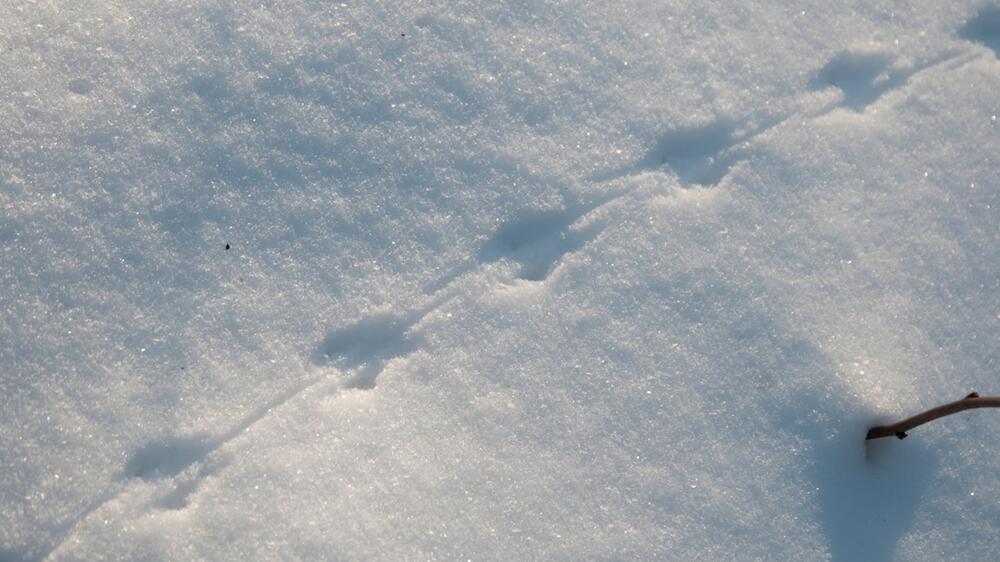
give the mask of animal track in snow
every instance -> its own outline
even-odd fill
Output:
[[[122,473],[123,479],[137,478],[146,481],[166,480],[187,474],[193,474],[188,484],[188,496],[196,490],[198,482],[216,471],[209,466],[214,464],[208,459],[217,451],[243,434],[263,419],[273,410],[296,398],[323,380],[322,376],[307,379],[275,396],[268,402],[251,411],[227,431],[218,435],[203,434],[162,438],[151,441],[134,452],[124,466]],[[188,467],[199,467],[192,472]]]
[[[89,80],[82,78],[71,80],[68,84],[68,89],[74,94],[81,96],[89,94],[93,89],[93,85]]]
[[[313,363],[319,365],[331,364],[345,370],[354,370],[353,376],[344,384],[345,388],[373,389],[378,376],[382,371],[387,360],[409,354],[417,347],[418,341],[416,335],[409,333],[410,329],[430,312],[431,308],[425,308],[402,316],[385,313],[365,318],[352,325],[329,333],[318,346],[313,356]]]
[[[582,209],[573,209],[542,211],[529,211],[516,218],[505,222],[481,248],[478,257],[481,262],[493,262],[505,258],[512,260],[520,265],[517,277],[524,280],[537,281],[545,280],[564,256],[580,248],[596,234],[597,228],[592,226],[581,230],[572,230],[570,226],[595,207]]]
[[[723,179],[737,159],[730,149],[741,139],[734,138],[736,131],[734,124],[726,120],[719,120],[711,123],[672,130],[660,138],[659,142],[639,163],[639,168],[648,169],[666,166],[676,175],[684,187],[705,186],[715,186]]]
[[[897,56],[886,50],[871,47],[845,50],[834,56],[817,74],[813,81],[813,89],[822,89],[832,86],[839,88],[843,94],[843,105],[857,111],[862,111],[889,90],[902,84],[910,75],[905,69],[894,66]]]
[[[708,123],[677,128],[663,135],[652,150],[645,155],[634,167],[640,170],[667,169],[677,177],[682,188],[714,187],[720,184],[729,174],[734,165],[747,158],[751,141],[798,115],[801,109],[753,125],[741,124],[725,117]]]
[[[661,136],[654,148],[628,168],[590,176],[592,181],[603,182],[652,170],[664,170],[673,174],[683,188],[715,187],[725,179],[734,165],[747,157],[746,149],[754,138],[783,123],[797,113],[793,112],[780,118],[753,126],[740,124],[728,118],[722,118],[706,123],[674,128]]]
[[[92,515],[114,500],[127,494],[132,490],[131,484],[137,479],[146,482],[159,482],[168,490],[151,507],[165,509],[182,509],[204,481],[227,463],[218,457],[216,452],[245,433],[262,420],[273,410],[295,399],[324,380],[326,376],[316,376],[301,381],[250,412],[224,433],[215,436],[206,434],[163,438],[157,439],[137,449],[126,462],[117,483],[101,496],[95,499],[72,520],[54,533],[57,537],[53,547],[38,559],[45,559],[58,550],[68,539],[75,528]]]
[[[515,278],[530,281],[545,281],[566,255],[575,251],[594,238],[603,226],[592,220],[582,225],[578,223],[594,211],[633,191],[632,187],[605,194],[586,204],[577,204],[572,196],[566,195],[567,204],[561,209],[537,210],[525,210],[518,215],[503,222],[482,245],[473,259],[454,268],[437,280],[426,286],[425,291],[430,294],[436,294],[459,278],[475,270],[478,265],[508,260],[520,265]]]
[[[653,148],[634,166],[644,170],[665,168],[675,174],[683,187],[714,186],[721,182],[736,163],[746,157],[747,146],[754,138],[795,118],[814,118],[842,105],[855,110],[863,110],[893,88],[904,85],[914,74],[935,65],[960,58],[952,54],[923,65],[906,66],[898,64],[895,55],[875,49],[850,49],[835,56],[816,73],[815,85],[819,88],[836,87],[843,92],[843,100],[835,104],[805,104],[770,122],[752,127],[725,118],[693,126],[675,128],[662,136]],[[296,398],[328,377],[324,374],[303,381],[257,409],[221,436],[177,436],[151,442],[137,449],[123,467],[121,480],[58,534],[64,541],[78,524],[113,500],[128,492],[136,480],[161,484],[170,491],[160,496],[154,508],[182,509],[205,480],[217,471],[216,452],[266,417],[268,412]],[[517,277],[538,282],[547,278],[565,256],[581,247],[594,237],[601,226],[597,223],[573,228],[594,210],[631,191],[624,189],[590,205],[568,205],[561,210],[528,211],[503,223],[482,246],[476,256],[480,263],[507,259],[520,265]],[[329,333],[315,348],[313,364],[335,366],[351,372],[344,388],[373,389],[387,361],[413,352],[420,344],[420,335],[413,330],[421,320],[455,295],[451,294],[433,299],[429,305],[402,314],[384,313],[364,318],[354,324]],[[1000,9],[988,8],[964,27],[960,36],[987,44],[996,51],[1000,27]],[[448,282],[436,294],[451,293]]]
[[[433,298],[424,306],[401,313],[381,313],[363,318],[355,323],[331,332],[316,346],[311,359],[315,366],[335,366],[349,375],[343,389],[373,389],[388,360],[410,354],[420,346],[422,337],[412,329],[422,320],[459,294],[451,288],[455,280],[478,270],[474,261],[460,266],[433,284]],[[632,191],[628,189],[609,193],[587,204],[569,204],[564,210],[528,211],[518,217],[503,223],[483,245],[476,256],[480,264],[508,259],[521,265],[516,275],[521,280],[544,281],[565,255],[578,249],[595,236],[602,225],[592,222],[574,230],[574,225],[591,212]]]
[[[916,75],[936,67],[958,68],[979,56],[974,52],[950,51],[918,64],[908,64],[891,51],[877,46],[865,46],[846,49],[833,57],[816,73],[810,84],[815,91],[835,87],[841,91],[842,99],[834,103],[801,96],[790,110],[759,123],[743,123],[727,118],[672,129],[662,136],[652,150],[628,168],[590,176],[592,181],[603,182],[649,170],[664,169],[672,173],[684,188],[714,187],[726,178],[733,166],[746,158],[752,142],[766,133],[794,121],[815,119],[828,114],[842,106],[861,113],[889,92],[904,86]],[[963,28],[961,36],[985,43],[995,50],[1000,49],[1000,8],[986,8]]]
[[[159,508],[175,510],[186,507],[189,499],[198,489],[204,479],[213,474],[225,463],[207,461],[208,455],[236,436],[252,423],[244,420],[236,430],[232,430],[218,439],[207,436],[187,436],[162,439],[151,442],[137,450],[125,465],[123,472],[124,478],[136,478],[146,481],[156,481],[175,479],[174,485],[154,505]],[[186,471],[190,466],[198,466],[195,471]]]
[[[980,43],[992,49],[997,56],[1000,57],[1000,6],[989,6],[981,9],[977,15],[968,21],[959,32],[959,37]]]
[[[363,318],[351,325],[330,332],[317,346],[312,355],[312,364],[320,366],[332,365],[347,372],[351,375],[342,387],[352,389],[373,389],[387,361],[410,354],[422,343],[422,338],[411,330],[431,313],[456,296],[454,292],[444,289],[438,291],[437,296],[424,305],[402,313],[379,313]]]
[[[122,474],[126,477],[153,480],[175,476],[193,463],[197,462],[216,447],[209,440],[203,437],[180,437],[154,441],[142,447],[132,455],[126,464]]]
[[[320,383],[328,379],[328,374],[324,373],[303,380],[253,410],[227,431],[219,435],[197,435],[161,438],[140,447],[127,460],[117,483],[80,512],[78,516],[56,532],[55,546],[39,558],[44,559],[61,548],[77,526],[108,504],[132,491],[131,483],[136,480],[158,484],[166,489],[149,507],[176,510],[186,507],[203,482],[227,463],[216,452],[242,435],[269,415],[272,411],[298,398]],[[320,365],[331,364],[354,372],[343,388],[372,389],[387,360],[411,353],[420,342],[419,335],[411,333],[411,329],[429,314],[454,297],[451,291],[440,291],[441,296],[430,301],[427,305],[404,314],[377,314],[327,335],[314,352],[313,363]]]
[[[976,53],[948,52],[920,63],[908,63],[899,59],[893,51],[876,46],[863,46],[847,49],[837,54],[819,70],[812,82],[813,88],[817,90],[833,87],[840,89],[843,95],[842,105],[857,112],[862,112],[881,99],[889,92],[905,86],[913,77],[926,70],[949,63],[964,64],[976,56]],[[826,112],[813,112],[814,117]]]

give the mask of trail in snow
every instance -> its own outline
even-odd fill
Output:
[[[543,283],[567,255],[582,248],[599,234],[603,225],[586,221],[604,207],[635,191],[628,187],[586,204],[567,203],[562,210],[528,211],[501,224],[476,255],[430,286],[430,302],[403,312],[387,312],[364,317],[352,325],[330,332],[316,347],[311,363],[322,369],[321,374],[309,377],[247,414],[224,433],[213,436],[188,436],[151,442],[134,453],[109,491],[92,502],[69,524],[57,532],[56,546],[39,558],[54,556],[82,522],[129,492],[131,481],[174,481],[174,491],[161,498],[160,508],[181,509],[202,483],[225,464],[214,454],[265,420],[270,414],[307,394],[309,390],[335,376],[347,376],[339,388],[373,390],[388,361],[413,353],[421,344],[418,328],[423,320],[463,294],[456,286],[469,275],[478,275],[486,265],[505,259],[518,265],[515,279]],[[592,177],[592,181],[605,182],[666,166],[683,187],[711,187],[720,185],[735,165],[746,158],[754,141],[775,130],[799,121],[819,118],[839,108],[862,112],[925,71],[942,68],[953,69],[977,59],[979,51],[948,52],[927,62],[907,67],[895,65],[897,56],[886,50],[848,50],[837,55],[817,73],[814,88],[837,87],[842,93],[839,100],[818,102],[806,97],[793,111],[755,126],[727,118],[666,133],[648,153],[630,168]],[[996,12],[987,10],[964,29],[962,37],[978,40],[995,49]],[[74,81],[69,88],[81,96],[93,88],[87,81]]]

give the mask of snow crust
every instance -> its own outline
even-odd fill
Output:
[[[974,2],[421,2],[12,0],[0,11],[0,560],[662,559],[673,560],[982,560],[994,557],[1000,532],[1000,421],[991,410],[966,413],[914,430],[906,441],[863,442],[866,429],[977,391],[998,395],[1000,355],[1000,7]]]

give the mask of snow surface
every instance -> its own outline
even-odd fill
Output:
[[[1000,532],[1000,418],[988,410],[961,414],[915,430],[906,441],[862,442],[867,428],[976,391],[998,395],[1000,355],[1000,6],[967,1],[647,2],[436,1],[8,0],[0,12],[0,560],[658,559],[679,560],[986,560],[995,558]]]

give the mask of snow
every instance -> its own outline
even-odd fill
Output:
[[[979,560],[992,558],[1000,531],[999,420],[988,410],[965,413],[915,429],[905,441],[863,442],[866,429],[975,392],[1000,394],[1000,175],[1000,7],[974,2],[434,2],[14,1],[0,5],[0,418],[0,560],[659,559]]]

